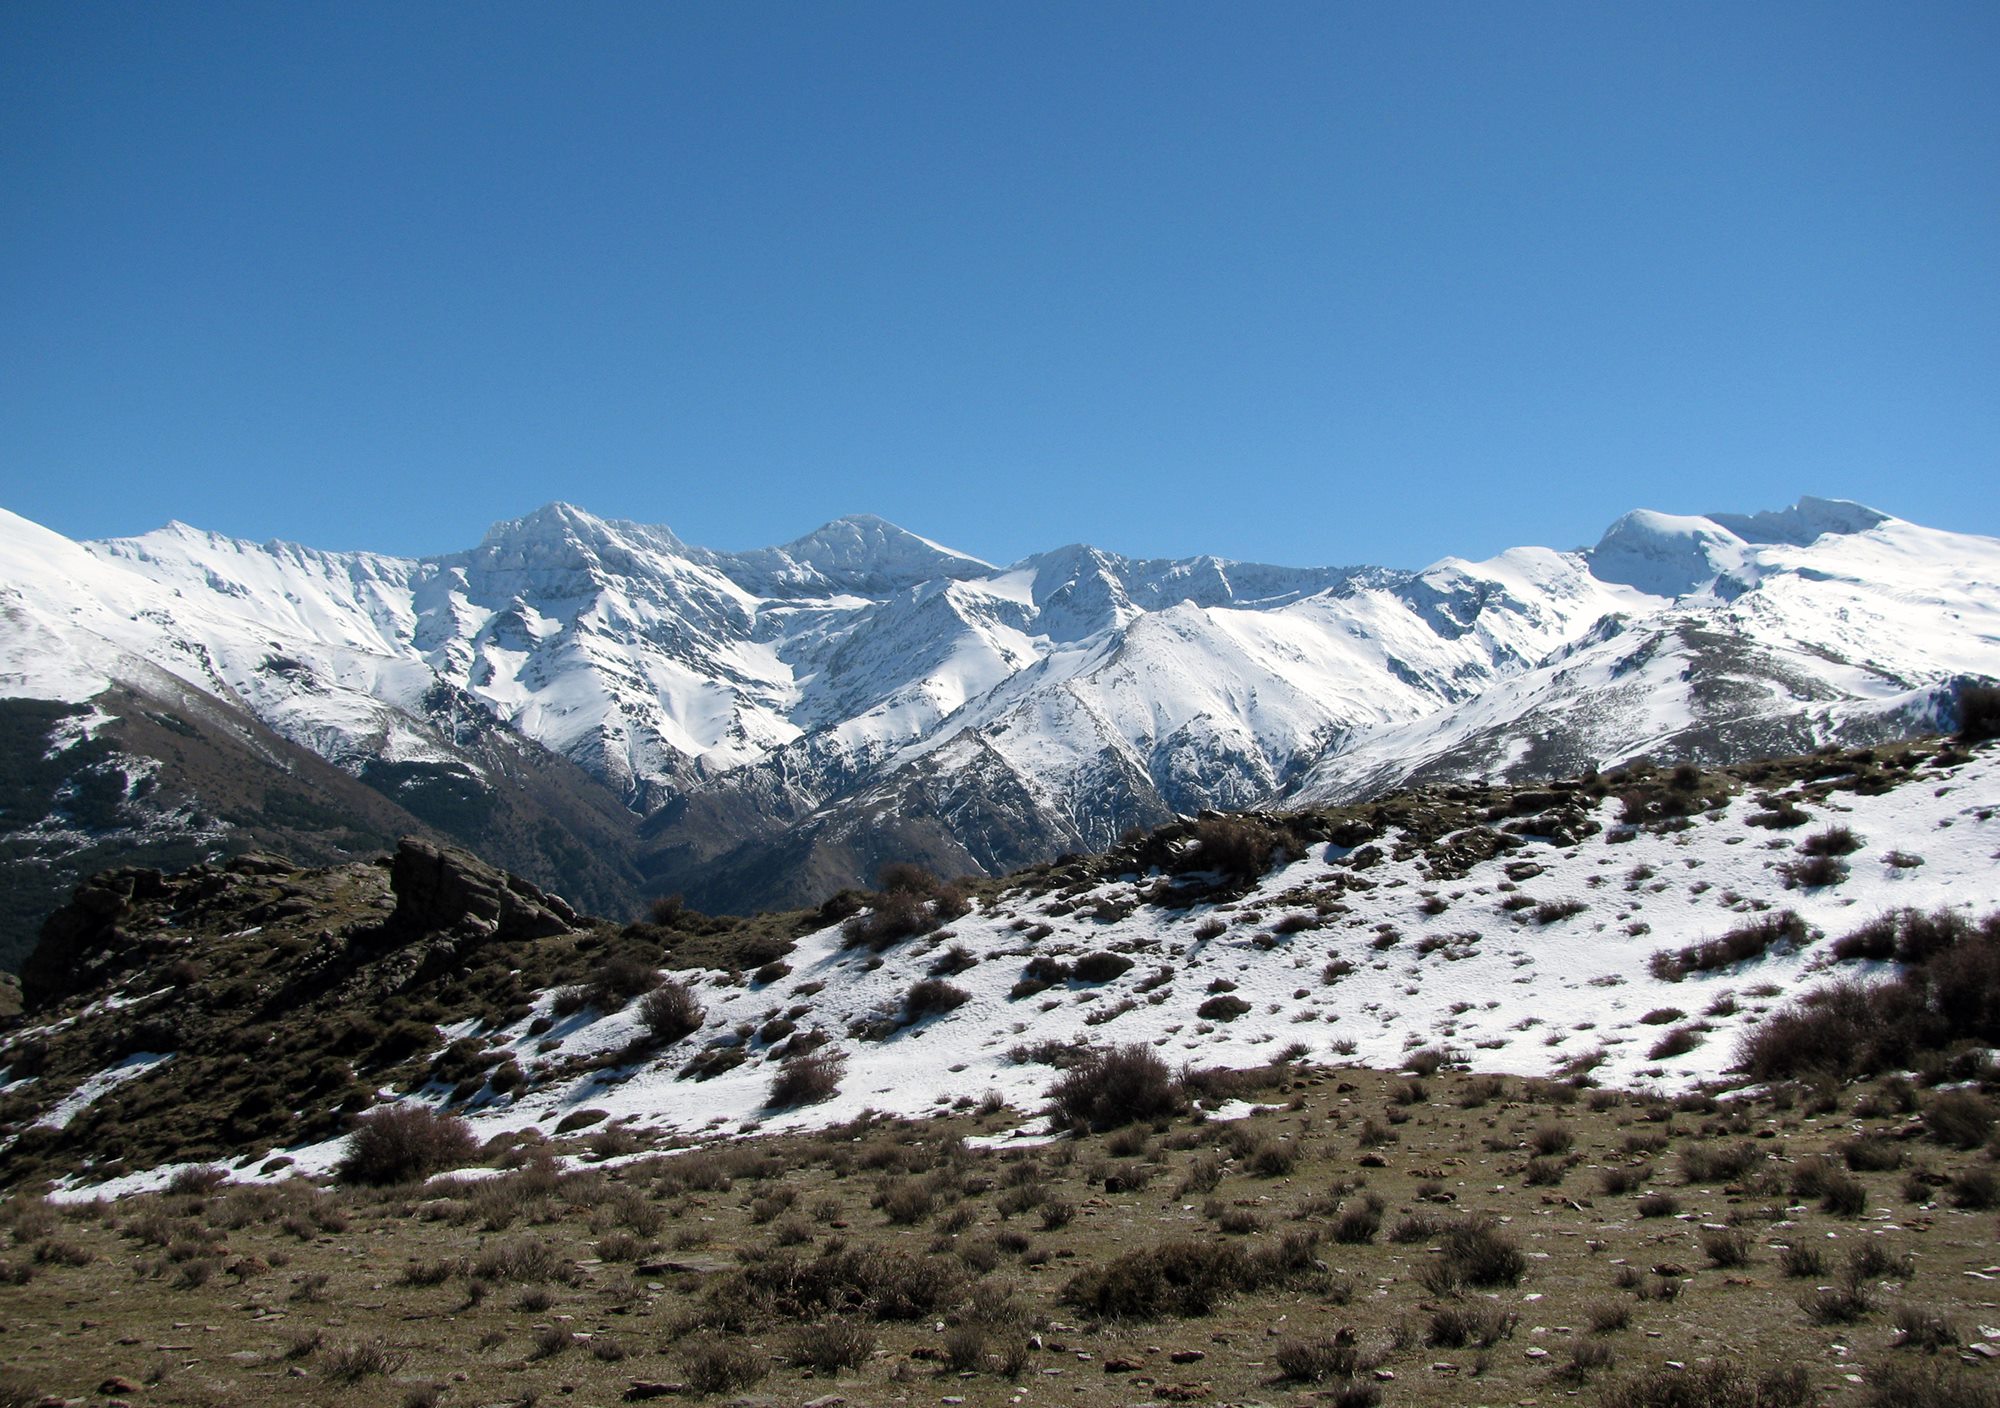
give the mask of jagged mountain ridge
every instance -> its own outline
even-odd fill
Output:
[[[947,869],[1000,871],[1066,849],[1100,849],[1128,827],[1199,809],[1361,795],[1411,777],[1536,777],[1645,752],[1712,758],[1898,732],[1933,721],[1954,677],[2000,675],[2000,542],[1920,528],[1855,504],[1808,499],[1780,513],[1686,517],[1634,512],[1587,552],[1517,548],[1481,564],[1448,559],[1426,570],[1267,567],[1212,558],[1136,561],[1075,544],[998,569],[868,515],[840,520],[783,547],[732,554],[689,546],[666,528],[603,520],[561,503],[498,525],[471,551],[418,560],[240,542],[176,524],[142,537],[76,545],[12,516],[0,520],[0,695],[81,704],[148,670],[207,694],[386,795],[443,778],[465,795],[511,792],[505,768],[468,750],[462,734],[500,732],[575,768],[627,810],[635,837],[603,836],[628,895],[677,889],[713,909],[805,901],[904,855]],[[503,862],[560,889],[564,869],[507,855]]]

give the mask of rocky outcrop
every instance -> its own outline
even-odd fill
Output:
[[[390,883],[397,904],[390,924],[395,931],[410,935],[452,934],[506,940],[539,938],[564,933],[578,925],[578,915],[562,898],[546,893],[521,878],[486,865],[466,852],[413,837],[404,837],[392,861]]]

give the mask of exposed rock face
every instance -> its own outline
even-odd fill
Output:
[[[154,898],[165,892],[164,876],[156,870],[129,867],[100,873],[78,886],[70,902],[52,914],[43,926],[40,942],[23,964],[21,975],[24,1004],[30,1011],[98,987],[139,963],[150,950],[147,941],[120,926],[134,899]]]
[[[511,940],[544,937],[566,932],[578,924],[578,916],[562,898],[546,893],[518,877],[483,864],[468,853],[412,837],[404,837],[391,864],[391,888],[397,900],[391,927],[409,935],[449,933]]]

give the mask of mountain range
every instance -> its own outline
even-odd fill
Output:
[[[1644,758],[1716,762],[1948,728],[1956,688],[2000,675],[2000,541],[1923,527],[1854,503],[1808,498],[1779,513],[1623,516],[1588,550],[1517,548],[1480,563],[1449,558],[1419,572],[1370,567],[1288,568],[1210,558],[1135,560],[1076,544],[997,568],[869,515],[840,519],[786,546],[728,554],[686,544],[666,528],[598,518],[563,503],[497,525],[469,551],[415,559],[236,540],[177,524],[134,538],[77,542],[0,510],[0,863],[8,876],[0,961],[15,962],[77,878],[115,860],[174,866],[257,848],[323,864],[380,852],[406,832],[454,841],[599,913],[628,914],[670,891],[715,912],[811,902],[906,858],[944,873],[1001,872],[1199,811],[1339,803],[1430,780],[1525,782]]]

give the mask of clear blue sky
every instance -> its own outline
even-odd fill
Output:
[[[1859,498],[1916,520],[2000,535],[2000,5],[1977,3],[1375,4],[119,4],[10,0],[0,18],[0,504],[76,537],[138,532],[174,517],[236,535],[418,554],[470,546],[488,523],[558,497],[724,549],[783,541],[843,512],[870,511],[994,561],[1080,539],[1128,553],[1408,565],[1525,542],[1586,543],[1623,509],[1769,508],[1808,492]]]

